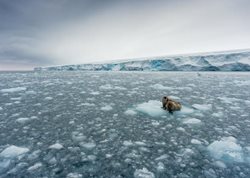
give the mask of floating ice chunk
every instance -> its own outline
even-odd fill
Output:
[[[150,101],[143,103],[137,105],[135,109],[138,111],[145,113],[153,117],[161,116],[166,114],[166,111],[161,108],[162,107],[162,103],[160,101],[154,100],[150,100]]]
[[[96,145],[94,142],[91,142],[87,143],[81,142],[80,145],[85,148],[90,150],[94,148]]]
[[[0,160],[0,173],[2,169],[8,168],[11,162],[11,160],[9,159],[2,159],[4,160]]]
[[[199,145],[202,144],[201,141],[200,141],[196,139],[192,139],[191,142],[193,144]]]
[[[124,141],[123,144],[125,146],[133,146],[133,142],[129,141]]]
[[[103,111],[109,111],[113,109],[112,106],[108,105],[105,105],[107,106],[101,107],[102,112]]]
[[[19,118],[15,121],[22,124],[23,124],[30,120],[30,118]]]
[[[173,88],[172,87],[168,87],[164,86],[161,84],[153,84],[155,85],[151,85],[150,87],[158,90],[173,90]]]
[[[16,87],[16,88],[2,89],[0,91],[4,93],[10,93],[24,91],[26,90],[26,87]]]
[[[54,98],[50,97],[45,97],[44,100],[52,100]]]
[[[51,149],[55,149],[59,150],[63,148],[63,146],[61,144],[57,143],[55,144],[54,144],[48,147]]]
[[[126,90],[126,88],[118,86],[113,86],[109,84],[105,84],[107,85],[103,85],[99,87],[101,90]]]
[[[216,161],[214,164],[216,166],[220,168],[224,168],[223,169],[227,168],[227,167],[224,163],[220,161]]]
[[[67,174],[67,177],[65,178],[82,178],[83,177],[82,174],[76,173],[71,173]]]
[[[211,110],[212,109],[212,105],[210,104],[193,104],[192,106],[197,109],[203,111]]]
[[[187,118],[189,119],[184,119],[183,122],[185,124],[189,124],[194,125],[202,123],[201,122],[201,120],[194,118]]]
[[[42,167],[42,163],[38,162],[40,163],[37,163],[32,166],[28,168],[28,172],[29,170],[30,172],[35,170],[41,167]]]
[[[157,161],[159,161],[164,160],[169,158],[169,155],[165,154],[164,154],[160,156],[155,159]]]
[[[160,172],[161,172],[165,170],[165,167],[163,163],[161,162],[160,161],[157,165],[157,171]]]
[[[137,113],[137,112],[131,109],[129,109],[124,112],[126,115],[136,115]]]
[[[82,103],[79,105],[84,106],[95,106],[95,104],[91,103]]]
[[[135,141],[135,144],[141,146],[145,146],[146,144],[144,142],[140,141]]]
[[[34,91],[30,90],[31,91],[27,91],[24,93],[31,95],[33,95],[38,94]]]
[[[14,145],[12,145],[6,148],[0,153],[0,157],[9,158],[13,158],[24,154],[28,152],[29,150],[28,148],[22,147],[18,147]]]
[[[220,111],[216,113],[211,114],[213,115],[211,116],[218,117],[222,117],[223,115],[224,114]]]
[[[2,106],[1,108],[0,106],[0,111],[3,110]]]
[[[219,141],[215,141],[208,146],[207,148],[210,153],[215,159],[224,161],[225,162],[243,162],[244,160],[243,150],[241,146],[237,144],[237,140],[233,137],[224,137]]]
[[[182,132],[185,132],[185,129],[183,127],[179,127],[175,129]]]
[[[134,173],[134,177],[137,178],[155,178],[155,175],[151,172],[146,169],[148,168],[145,168],[141,169],[136,169]]]
[[[89,94],[94,95],[99,95],[100,93],[101,92],[96,92],[98,91],[94,92],[94,91]]]

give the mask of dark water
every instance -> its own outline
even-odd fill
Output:
[[[0,177],[150,177],[250,177],[250,73],[206,73],[168,72],[164,73],[156,72],[146,73],[140,72],[58,72],[40,73],[36,72],[22,73],[13,73],[0,73]],[[183,110],[172,115],[162,110],[160,100],[163,95],[169,95],[183,104]]]

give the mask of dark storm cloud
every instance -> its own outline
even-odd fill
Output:
[[[14,69],[20,67],[29,69],[35,66],[39,66],[72,63],[85,63],[104,60],[122,58],[129,58],[147,56],[155,56],[179,53],[189,53],[203,51],[210,51],[245,48],[250,48],[250,24],[248,18],[250,14],[249,8],[250,4],[249,0],[227,0],[215,1],[191,0],[187,1],[177,0],[158,0],[154,1],[146,0],[42,0],[0,0],[0,71],[7,66]]]

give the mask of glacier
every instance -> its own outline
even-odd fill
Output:
[[[157,57],[134,59],[129,59],[121,61],[117,60],[117,61],[102,63],[84,64],[68,65],[45,67],[37,67],[33,69],[36,71],[56,71],[67,70],[72,71],[76,70],[87,71],[250,71],[250,50],[235,50],[237,51],[232,51],[209,53],[205,53],[188,55],[170,56]]]

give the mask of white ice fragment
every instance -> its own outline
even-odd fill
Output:
[[[203,111],[207,111],[212,109],[212,105],[210,104],[193,104],[192,106],[197,109]]]
[[[151,172],[147,170],[149,169],[145,168],[142,168],[144,169],[136,169],[134,173],[134,177],[137,178],[155,178],[155,175]]]
[[[10,93],[24,91],[26,90],[26,87],[18,87],[14,88],[2,89],[0,91],[4,93]]]
[[[173,88],[172,87],[168,87],[164,86],[161,84],[156,84],[149,86],[154,89],[161,90],[173,90]]]
[[[200,141],[196,139],[191,139],[191,143],[194,144],[198,145],[202,144],[201,141]]]
[[[57,143],[54,144],[48,147],[51,149],[55,149],[59,150],[63,148],[63,146],[61,144]]]
[[[97,92],[94,91],[89,94],[94,95],[99,95],[101,93],[99,92],[95,91]]]
[[[194,109],[184,106],[183,105],[181,109],[178,113],[178,114],[182,114],[182,115],[186,114],[190,114],[194,112]]]
[[[45,97],[44,100],[52,100],[54,98],[50,97]]]
[[[145,146],[146,144],[144,142],[138,141],[133,142],[137,145],[141,146]]]
[[[96,145],[94,142],[91,142],[87,143],[81,142],[80,145],[85,148],[90,150],[94,148]]]
[[[185,132],[185,129],[183,127],[179,127],[175,129],[182,132]]]
[[[223,168],[224,169],[228,167],[221,161],[217,161],[213,164],[216,166],[220,168]]]
[[[84,106],[95,106],[95,104],[91,103],[82,103],[79,105]]]
[[[194,118],[186,118],[188,119],[184,119],[183,122],[185,124],[196,125],[201,123],[201,120]]]
[[[162,103],[160,101],[154,100],[150,100],[150,101],[142,103],[137,105],[135,109],[140,112],[146,113],[147,114],[153,117],[161,116],[166,114],[166,111],[161,108],[162,107]]]
[[[38,162],[40,163],[37,163],[32,166],[28,168],[28,171],[33,171],[41,167],[42,167],[42,163]]]
[[[137,113],[137,112],[131,109],[129,109],[124,112],[126,115],[136,115]]]
[[[104,111],[109,111],[113,109],[112,106],[108,105],[101,107],[101,110]]]
[[[0,111],[3,110],[2,106],[1,108],[0,106]]]
[[[14,145],[12,145],[6,148],[0,153],[0,157],[9,158],[13,158],[24,154],[28,152],[29,150],[28,148],[22,147],[18,147]]]
[[[133,146],[133,142],[129,141],[124,141],[123,144],[125,146]]]
[[[207,148],[210,153],[215,159],[224,161],[225,162],[243,162],[244,160],[243,150],[241,146],[237,144],[237,140],[233,137],[224,137],[219,141],[215,141],[208,146]]]
[[[161,172],[165,170],[165,167],[163,163],[161,162],[160,161],[157,165],[157,171],[160,172]]]
[[[30,120],[30,118],[19,118],[15,121],[22,124],[23,124]]]
[[[160,156],[155,159],[157,161],[168,159],[170,157],[166,154],[164,154]]]
[[[24,93],[31,95],[35,95],[36,93],[37,92],[30,90],[32,91],[27,91]]]
[[[69,175],[68,173],[66,178],[82,178],[82,174],[76,173],[69,173]]]
[[[213,115],[211,116],[218,117],[222,117],[223,115],[224,114],[220,111],[216,113],[211,114]]]

